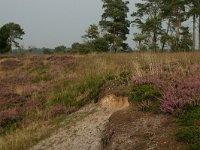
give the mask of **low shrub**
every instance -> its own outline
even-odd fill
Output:
[[[132,93],[130,95],[130,99],[138,104],[138,106],[139,110],[146,111],[151,111],[156,113],[160,112],[160,108],[159,110],[160,104],[160,99],[162,96],[160,92],[156,87],[151,84],[140,84],[142,85],[137,85],[133,87]]]

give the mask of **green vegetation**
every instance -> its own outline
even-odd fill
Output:
[[[180,126],[180,128],[176,136],[178,141],[183,141],[188,143],[190,147],[191,150],[199,150],[200,146],[200,107],[196,107],[188,106],[185,108],[185,112],[182,113],[178,118],[178,122]]]
[[[19,48],[19,43],[15,40],[22,40],[22,36],[25,34],[23,30],[19,24],[11,23],[7,23],[9,24],[6,24],[0,28],[0,53],[5,53],[11,51],[13,45],[14,46],[16,47]]]
[[[127,34],[129,34],[129,29],[130,23],[128,19],[127,20],[128,16],[129,9],[127,5],[130,3],[128,1],[116,0],[102,0],[103,2],[103,7],[104,11],[102,15],[102,19],[99,23],[99,24],[104,31],[104,37],[109,43],[112,51],[117,52],[117,50],[123,49],[123,50],[127,49],[127,44],[123,42],[127,39]]]
[[[1,128],[0,145],[0,149],[9,149],[13,150],[22,149],[26,149],[30,146],[49,135],[52,131],[53,122],[56,124],[60,124],[57,118],[61,118],[60,121],[62,122],[64,118],[67,118],[69,114],[79,109],[86,104],[98,101],[100,91],[107,80],[117,80],[129,86],[133,86],[130,96],[131,101],[138,106],[139,110],[157,113],[160,113],[160,99],[163,100],[161,93],[153,84],[135,84],[132,78],[141,77],[147,77],[148,74],[158,79],[157,73],[166,73],[166,81],[173,79],[178,79],[177,74],[173,75],[178,67],[182,69],[178,73],[188,73],[184,68],[192,67],[193,71],[191,74],[197,74],[199,65],[191,65],[199,62],[200,56],[198,52],[196,53],[191,52],[186,55],[183,53],[136,53],[132,54],[126,53],[120,53],[116,54],[108,53],[103,53],[71,56],[67,55],[61,55],[27,56],[23,56],[14,58],[7,57],[5,59],[12,63],[16,63],[16,61],[9,61],[15,59],[23,64],[11,72],[0,69],[2,77],[0,80],[5,86],[9,84],[10,89],[5,89],[1,85],[0,100],[7,96],[2,94],[4,91],[13,94],[12,100],[17,105],[3,104],[5,107],[19,107],[16,111],[14,108],[12,113],[3,113],[5,119],[17,119],[20,115],[20,122],[15,125],[5,128]],[[184,138],[188,127],[194,130],[195,140],[198,134],[198,119],[199,111],[198,109],[190,114],[185,112],[181,120],[193,125],[186,125],[180,122],[180,127],[184,129],[179,131],[179,139]],[[52,80],[41,79],[44,75],[50,75]],[[22,111],[22,115],[15,112],[18,110]],[[36,77],[37,80],[33,83],[30,79],[34,79]],[[158,67],[162,65],[164,66],[159,71]],[[198,83],[199,79],[194,79],[195,83]],[[174,64],[174,60],[178,60],[178,63]],[[57,126],[53,127],[56,131]],[[16,79],[7,81],[12,78]],[[164,84],[164,86],[168,86],[168,84]],[[194,144],[198,142],[190,142]],[[2,67],[3,63],[0,64]]]
[[[50,105],[57,104],[63,104],[67,106],[74,107],[78,107],[82,106],[89,101],[95,100],[93,101],[97,102],[98,98],[98,94],[102,84],[103,84],[104,80],[102,77],[91,77],[84,80],[85,81],[80,81],[75,84],[69,81],[65,81],[67,82],[66,86],[63,86],[62,89],[57,90],[56,89],[54,98],[52,99],[48,102]],[[58,94],[56,94],[56,93],[60,93]],[[61,92],[59,91],[61,90]]]
[[[156,89],[153,85],[149,84],[145,84],[143,85],[137,85],[133,87],[133,91],[131,95],[131,99],[132,99],[137,102],[141,102],[145,100],[154,100],[158,98],[159,97],[161,97],[161,95],[158,89]]]
[[[129,1],[117,0],[102,0],[102,6],[103,12],[101,16],[101,19],[98,24],[91,24],[86,31],[86,34],[82,36],[83,40],[83,43],[74,42],[69,49],[62,45],[58,46],[53,49],[47,48],[37,48],[25,50],[22,45],[21,48],[16,40],[20,39],[25,34],[20,25],[13,23],[6,24],[0,28],[0,53],[5,53],[11,51],[12,45],[19,49],[14,52],[19,53],[42,53],[46,54],[59,53],[79,53],[86,54],[92,52],[106,52],[111,51],[115,52],[128,51],[133,51],[126,42],[129,31],[129,27],[133,28],[135,31],[132,38],[136,45],[137,50],[142,51],[152,51],[156,52],[171,51],[189,51],[196,50],[196,46],[200,41],[197,42],[197,34],[200,40],[200,2],[197,0],[145,0],[141,3],[135,3],[135,9],[130,11],[131,5],[129,8]],[[132,19],[128,20],[128,13],[131,12]],[[192,31],[191,26],[189,23],[192,19]],[[197,24],[199,31],[197,31]],[[200,50],[200,43],[198,48]]]
[[[150,111],[156,113],[160,112],[160,103],[159,98],[163,97],[162,96],[159,90],[152,85],[150,84],[144,84],[140,85],[135,85],[132,90],[132,93],[130,95],[130,99],[138,104],[138,108],[141,110],[146,111]]]
[[[197,15],[200,19],[200,12],[198,8],[200,5],[199,1],[195,0],[172,0],[168,1],[164,0],[144,0],[144,3],[136,3],[135,5],[137,9],[132,15],[134,19],[133,24],[136,28],[140,30],[140,32],[134,33],[134,40],[137,44],[139,50],[145,50],[162,51],[166,50],[177,51],[186,51],[195,50],[196,38],[196,23]],[[189,26],[184,26],[184,22],[189,20],[189,19],[193,18],[193,33],[191,34],[189,30]],[[200,32],[199,35],[200,37]]]
[[[67,123],[74,119],[68,117],[68,115],[85,105],[91,102],[97,103],[101,89],[107,80],[114,80],[121,81],[129,86],[133,86],[130,96],[130,100],[136,104],[138,109],[144,111],[158,113],[172,113],[181,112],[177,118],[180,129],[178,131],[176,135],[177,140],[188,143],[191,150],[200,150],[200,126],[199,87],[200,83],[199,78],[199,63],[200,57],[199,52],[188,52],[195,50],[198,43],[200,51],[200,0],[143,0],[143,2],[135,4],[136,10],[131,14],[132,19],[128,21],[129,6],[129,1],[124,0],[102,0],[102,5],[103,13],[98,24],[91,24],[88,28],[83,36],[83,43],[73,43],[70,49],[63,45],[58,46],[52,49],[48,48],[42,48],[30,47],[26,50],[18,44],[18,40],[22,40],[22,37],[25,33],[21,26],[15,23],[8,23],[0,27],[0,54],[12,52],[12,47],[19,48],[14,53],[49,54],[55,54],[52,56],[47,55],[37,56],[20,55],[22,58],[4,55],[0,61],[0,149],[7,150],[21,150],[26,149],[48,135],[60,125],[64,118],[68,118]],[[130,25],[136,31],[132,40],[136,42],[138,51],[165,52],[175,52],[182,51],[183,53],[121,53],[114,55],[106,52],[122,52],[131,50],[126,42]],[[133,84],[133,77],[150,77],[164,81],[162,86],[167,86],[158,89],[152,84]],[[144,143],[138,143],[135,148],[141,149]],[[192,20],[192,31],[190,30],[191,26],[186,23]],[[199,43],[196,42],[197,32],[199,37]],[[78,53],[73,56],[65,54]],[[196,26],[199,23],[198,32]],[[88,54],[86,56],[78,54]],[[11,60],[6,62],[6,58]],[[193,106],[196,101],[198,104]]]

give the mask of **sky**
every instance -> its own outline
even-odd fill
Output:
[[[25,32],[25,35],[23,36],[23,40],[18,43],[26,48],[30,46],[40,48],[44,47],[53,48],[60,45],[64,45],[69,48],[73,42],[82,42],[81,36],[85,34],[85,30],[86,31],[90,24],[97,24],[101,18],[101,14],[103,13],[102,4],[102,0],[0,0],[0,26],[10,22],[14,22],[21,25]],[[129,36],[127,41],[131,47],[134,47],[134,43],[132,40],[133,36],[132,29]],[[134,3],[142,1],[140,0],[130,0],[129,6],[131,13],[134,9]]]

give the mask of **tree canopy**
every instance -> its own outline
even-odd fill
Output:
[[[17,40],[22,40],[22,37],[25,33],[19,24],[13,23],[9,23],[4,25],[0,28],[0,53],[5,53],[11,51],[12,47],[12,46],[19,47],[19,42],[18,44]]]
[[[102,19],[99,23],[99,24],[103,31],[103,33],[105,37],[109,42],[112,51],[113,50],[115,52],[121,48],[127,48],[127,44],[123,42],[127,39],[127,34],[129,34],[129,30],[130,22],[128,19],[127,20],[129,9],[127,5],[130,3],[128,1],[118,0],[102,0],[103,4],[104,13],[102,15]]]

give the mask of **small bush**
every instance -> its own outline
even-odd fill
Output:
[[[147,100],[155,100],[159,97],[161,97],[161,94],[158,89],[156,89],[153,85],[149,84],[144,84],[142,85],[137,85],[133,87],[133,92],[131,94],[131,99],[137,102],[141,102]]]
[[[200,146],[200,130],[198,128],[191,126],[187,127],[184,127],[179,130],[176,136],[177,140],[180,141],[186,142],[188,143],[191,150],[199,150]]]
[[[160,108],[160,101],[157,99],[162,97],[161,94],[158,89],[153,86],[154,85],[148,84],[143,84],[141,85],[137,85],[133,87],[133,90],[130,96],[131,100],[137,102],[139,110],[146,111],[150,111],[155,113],[159,113],[160,111],[159,106]]]
[[[180,141],[187,142],[189,145],[191,150],[199,150],[200,146],[200,107],[198,107],[186,106],[184,110],[185,112],[178,116],[178,122],[181,127],[178,132],[176,136],[178,141]]]
[[[128,72],[124,71],[119,74],[119,78],[121,81],[128,82],[130,80],[131,76],[131,72]]]

